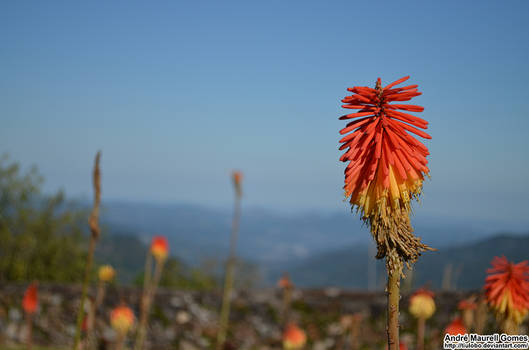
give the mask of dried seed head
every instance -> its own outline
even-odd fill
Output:
[[[89,221],[90,230],[92,235],[95,239],[99,238],[100,234],[99,219],[99,211],[101,196],[101,182],[100,163],[101,153],[102,152],[98,151],[95,158],[93,173],[94,200],[93,208],[90,216]]]

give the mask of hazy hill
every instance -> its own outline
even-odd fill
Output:
[[[367,243],[371,239],[368,231],[356,215],[352,215],[347,211],[332,213],[309,212],[294,214],[284,214],[257,208],[248,208],[243,206],[242,222],[238,244],[238,252],[241,257],[266,264],[279,264],[301,260],[344,247]],[[168,237],[173,253],[188,263],[195,264],[206,258],[222,258],[226,255],[231,222],[231,210],[215,209],[201,206],[184,204],[154,204],[135,202],[110,201],[103,203],[102,221],[112,230],[117,227],[120,232],[137,237],[146,243],[153,234],[162,234]],[[423,215],[412,218],[414,226],[425,242],[439,248],[451,244],[460,244],[485,237],[502,230],[501,224],[495,223],[427,217]]]
[[[424,253],[415,266],[413,276],[414,285],[419,286],[427,283],[434,288],[441,287],[443,276],[447,269],[451,269],[451,287],[469,289],[481,288],[485,278],[485,272],[494,256],[504,255],[509,259],[516,262],[529,259],[529,235],[508,235],[504,234],[471,243],[459,245],[440,247],[438,251]],[[367,264],[372,259],[368,257],[367,246],[362,244],[348,247],[317,255],[291,265],[276,266],[270,270],[268,275],[271,281],[277,279],[283,270],[288,271],[295,283],[301,286],[316,287],[330,285],[345,287],[365,288],[367,284]],[[378,287],[382,289],[385,274],[383,261],[379,261],[377,265]]]
[[[289,271],[300,286],[321,286],[332,285],[365,288],[368,261],[367,246],[371,239],[367,227],[363,226],[358,217],[347,212],[327,213],[309,212],[288,215],[256,208],[244,208],[237,250],[241,260],[259,265],[267,283],[272,283],[284,271]],[[104,202],[101,218],[107,233],[107,244],[98,245],[98,254],[125,270],[124,278],[129,279],[143,268],[146,244],[154,234],[166,235],[170,242],[172,255],[191,265],[197,265],[206,260],[219,262],[225,259],[231,222],[231,210],[216,209],[186,204],[160,204],[112,201]],[[501,223],[426,217],[422,215],[412,218],[417,233],[423,237],[423,241],[440,250],[424,254],[416,268],[414,277],[418,285],[429,281],[436,287],[440,285],[446,267],[451,264],[452,281],[459,287],[473,288],[481,286],[485,270],[493,256],[504,254],[515,261],[529,258],[529,254],[525,252],[529,240],[527,236],[505,235],[491,238],[495,232],[501,232]],[[378,262],[378,285],[383,286],[384,264]]]

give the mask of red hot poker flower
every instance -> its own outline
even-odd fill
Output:
[[[283,345],[284,349],[292,350],[299,349],[303,348],[306,342],[306,335],[304,331],[296,325],[291,322],[287,327],[283,335]]]
[[[112,310],[110,316],[110,320],[112,328],[121,334],[126,334],[130,329],[133,325],[135,321],[135,317],[133,311],[128,307],[124,305],[120,305]]]
[[[38,305],[38,294],[36,282],[29,285],[29,286],[25,291],[23,299],[22,304],[24,311],[28,314],[32,314],[36,312]]]
[[[288,274],[284,274],[278,281],[277,284],[278,287],[282,289],[288,289],[293,288],[293,284],[290,279]]]
[[[468,333],[467,330],[462,321],[461,318],[456,318],[447,326],[445,330],[445,334],[453,335],[466,334]]]
[[[485,281],[485,285],[486,297],[488,302],[498,315],[502,316],[512,321],[517,325],[521,323],[529,311],[529,270],[528,261],[523,261],[517,264],[510,262],[504,257],[495,257],[492,262],[492,268],[487,269],[488,276]]]
[[[164,261],[167,257],[169,253],[169,246],[168,242],[166,238],[162,236],[155,236],[152,240],[150,250],[154,257],[159,261]]]
[[[232,178],[236,193],[237,196],[240,197],[242,196],[242,183],[243,175],[241,171],[238,171],[236,170],[232,172]]]
[[[428,122],[408,112],[423,112],[424,107],[400,103],[422,94],[417,90],[418,85],[410,85],[399,88],[395,87],[407,80],[409,75],[383,87],[378,77],[375,88],[358,86],[347,89],[354,94],[344,98],[342,108],[359,110],[343,116],[339,119],[352,120],[339,132],[346,135],[340,140],[342,144],[339,150],[346,150],[339,160],[348,163],[345,172],[345,194],[351,205],[360,211],[364,219],[371,224],[372,232],[378,244],[379,250],[377,257],[382,259],[391,247],[396,247],[400,255],[406,260],[415,260],[420,251],[426,249],[411,232],[411,227],[409,223],[410,200],[420,194],[424,177],[429,171],[426,158],[429,154],[428,148],[409,133],[415,134],[420,137],[430,139],[430,135],[421,130],[427,128]],[[403,236],[399,230],[408,232]]]
[[[461,310],[475,310],[477,307],[477,305],[474,300],[470,299],[463,299],[465,300],[461,300],[458,304],[458,309]]]

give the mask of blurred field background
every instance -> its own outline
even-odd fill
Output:
[[[71,347],[89,243],[88,219],[92,205],[91,167],[95,151],[102,150],[102,201],[100,217],[101,236],[97,244],[88,298],[95,299],[98,267],[109,264],[116,270],[95,321],[100,348],[112,348],[117,340],[108,315],[122,301],[139,317],[146,258],[153,236],[166,236],[170,247],[151,310],[146,348],[209,349],[215,343],[233,212],[232,169],[244,172],[241,221],[235,261],[236,273],[227,349],[281,349],[285,320],[285,289],[277,285],[286,272],[294,285],[288,297],[289,316],[307,335],[306,349],[384,349],[385,264],[374,259],[375,249],[369,231],[343,200],[343,166],[338,160],[340,100],[351,85],[369,85],[379,75],[386,83],[409,73],[425,94],[417,98],[434,139],[428,141],[431,175],[411,218],[416,234],[438,251],[425,253],[403,281],[401,338],[409,348],[415,348],[416,322],[407,310],[410,294],[424,285],[435,292],[436,312],[426,325],[426,349],[438,349],[444,328],[463,311],[457,309],[459,301],[482,294],[486,271],[494,257],[503,255],[515,263],[529,259],[528,139],[529,26],[526,21],[527,1],[463,3],[457,2],[360,3],[351,1],[184,3],[163,1],[153,5],[139,2],[6,2],[0,5],[0,181],[0,349],[22,349],[28,332],[21,300],[29,284],[38,281],[39,305],[33,319],[33,349],[66,349]],[[483,321],[483,332],[499,330],[490,311]],[[136,327],[123,344],[132,349]],[[359,326],[351,327],[350,314],[358,318]],[[519,328],[527,334],[527,320]]]

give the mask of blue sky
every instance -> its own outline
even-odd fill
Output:
[[[525,1],[439,1],[435,2],[283,1],[260,1],[141,2],[135,1],[27,1],[3,2],[0,6],[0,150],[26,166],[37,164],[46,179],[46,191],[64,188],[69,196],[90,197],[90,169],[95,150],[103,150],[104,194],[105,198],[174,202],[190,202],[213,206],[227,206],[232,200],[229,173],[235,167],[245,172],[245,203],[283,211],[316,210],[348,210],[342,195],[343,163],[338,162],[338,130],[342,128],[340,101],[349,86],[372,85],[379,75],[387,83],[408,74],[424,94],[413,101],[426,107],[421,116],[430,122],[430,166],[433,180],[425,182],[423,199],[416,212],[443,217],[497,220],[523,227],[529,224],[528,188],[529,74],[529,3]]]

